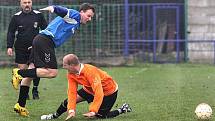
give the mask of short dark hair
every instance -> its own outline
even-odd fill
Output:
[[[80,5],[79,11],[82,11],[82,9],[85,13],[85,11],[90,9],[94,12],[92,13],[95,13],[95,9],[93,5],[89,3],[84,3]]]

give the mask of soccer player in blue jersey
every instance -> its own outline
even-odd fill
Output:
[[[90,4],[89,3],[85,3],[80,6],[80,7],[79,11],[73,9],[69,9],[64,7],[58,6],[49,6],[39,10],[44,11],[48,11],[52,13],[56,13],[58,16],[50,23],[49,24],[46,29],[43,30],[34,38],[32,46],[32,51],[30,57],[29,65],[28,69],[22,70],[17,69],[13,69],[12,74],[13,72],[12,80],[13,86],[17,86],[20,82],[21,81],[19,96],[18,100],[14,107],[14,111],[15,111],[22,116],[28,116],[29,114],[28,110],[25,107],[26,103],[26,99],[29,91],[29,87],[33,78],[41,77],[42,78],[52,78],[56,77],[58,72],[57,67],[57,63],[55,53],[55,48],[60,46],[72,36],[78,28],[79,28],[80,24],[85,24],[90,21],[91,21],[93,16],[94,16],[95,11],[94,7]]]

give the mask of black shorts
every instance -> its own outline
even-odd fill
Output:
[[[105,117],[111,110],[111,109],[113,106],[117,98],[117,93],[119,92],[117,91],[112,94],[108,96],[104,96],[103,101],[99,109],[97,116],[100,117]],[[81,88],[78,92],[78,95],[82,97],[84,99],[89,103],[93,102],[94,96],[88,93],[82,88],[82,90]]]
[[[52,42],[51,38],[47,37],[46,35],[38,34],[34,39],[33,41],[31,54],[30,57],[29,63],[34,63],[35,67],[38,68],[46,68],[57,69],[57,63],[55,53],[55,49],[54,51],[55,46],[53,40]]]
[[[32,50],[23,50],[15,49],[15,62],[19,64],[27,64],[27,62],[28,62],[31,51]]]

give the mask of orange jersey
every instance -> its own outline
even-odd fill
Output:
[[[103,97],[106,96],[113,94],[114,92],[118,90],[118,86],[116,82],[113,80],[111,76],[110,76],[104,71],[94,66],[87,64],[81,64],[81,68],[79,74],[74,74],[68,73],[67,78],[68,76],[68,110],[72,109],[75,110],[76,106],[77,92],[78,84],[82,85],[84,90],[90,94],[94,95],[94,98],[92,103],[90,104],[89,111],[96,112],[98,112],[103,100]]]

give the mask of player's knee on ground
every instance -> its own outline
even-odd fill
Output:
[[[100,115],[102,114],[96,114],[96,117],[102,119],[111,118],[116,117],[108,114],[106,114]]]
[[[104,119],[110,117],[108,115],[109,111],[107,110],[102,110],[100,109],[98,113],[96,115],[97,119],[98,118]]]
[[[104,119],[108,117],[105,115],[96,114],[96,117],[99,118]]]

